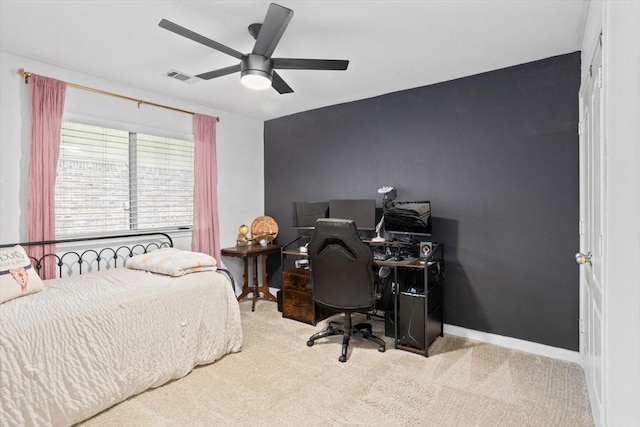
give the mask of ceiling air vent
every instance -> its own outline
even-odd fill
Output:
[[[192,84],[198,82],[196,81],[202,80],[197,77],[196,77],[173,69],[168,71],[165,75],[170,78],[175,79],[188,84]]]

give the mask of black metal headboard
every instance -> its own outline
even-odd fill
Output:
[[[107,269],[118,268],[118,264],[124,268],[128,258],[157,249],[173,247],[173,240],[168,234],[160,232],[140,233],[65,239],[7,244],[0,244],[0,248],[9,247],[19,245],[24,247],[48,245],[52,244],[89,243],[93,246],[102,246],[97,243],[104,241],[115,241],[127,239],[138,239],[138,241],[133,241],[129,244],[118,244],[116,248],[107,246],[98,249],[92,248],[66,251],[60,255],[56,253],[45,253],[41,258],[30,257],[33,266],[40,275],[44,259],[55,258],[57,267],[57,277],[69,276],[75,273],[82,274],[84,265],[88,271],[93,271],[94,267],[99,272],[102,266]],[[219,267],[215,270],[226,275],[235,291],[235,281],[230,271]],[[65,267],[67,274],[63,274]]]
[[[58,277],[63,277],[63,268],[67,267],[67,275],[71,275],[72,271],[82,275],[85,264],[92,272],[94,266],[99,272],[101,267],[110,268],[124,267],[127,259],[135,255],[148,252],[155,249],[173,247],[173,240],[168,234],[157,232],[142,233],[76,238],[7,244],[1,244],[0,248],[18,245],[25,247],[55,244],[79,243],[86,242],[94,244],[104,241],[113,241],[144,237],[144,243],[132,241],[131,244],[121,244],[116,247],[103,247],[99,249],[71,250],[61,254],[55,253],[46,253],[39,258],[30,256],[34,268],[40,274],[44,261],[49,258],[55,258],[58,269]]]

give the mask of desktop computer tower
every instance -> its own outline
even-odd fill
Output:
[[[398,317],[397,321],[398,337],[398,344],[402,345],[406,345],[420,349],[425,349],[425,298],[424,294],[401,292],[398,296]]]
[[[397,319],[398,341],[398,345],[405,345],[424,350],[442,333],[442,322],[441,287],[434,287],[428,292],[428,313],[425,318],[425,295],[422,293],[417,293],[401,292],[398,296],[398,321]]]

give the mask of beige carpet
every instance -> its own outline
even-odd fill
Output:
[[[312,348],[306,346],[307,337],[321,328],[282,318],[273,302],[258,300],[255,313],[250,311],[251,299],[240,303],[243,317],[244,347],[240,353],[231,354],[210,365],[198,368],[184,378],[129,399],[83,423],[87,427],[116,426],[426,426],[593,426],[583,372],[579,365],[450,336],[438,338],[431,347],[429,358],[393,348],[391,339],[385,353],[380,353],[373,343],[355,338],[351,341],[349,358],[346,363],[338,362],[341,339],[337,337],[318,341]],[[381,337],[384,326],[381,320],[373,320],[373,329]]]

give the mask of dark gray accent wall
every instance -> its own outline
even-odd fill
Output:
[[[398,189],[398,200],[428,200],[432,201],[433,240],[445,243],[446,274],[444,320],[448,324],[577,351],[579,340],[579,270],[573,255],[579,248],[578,226],[579,208],[578,94],[580,82],[580,53],[573,53],[428,86],[275,119],[265,123],[265,214],[275,217],[280,227],[279,243],[286,243],[298,235],[291,227],[292,202],[352,198],[376,198],[382,205],[376,189],[388,184]]]

